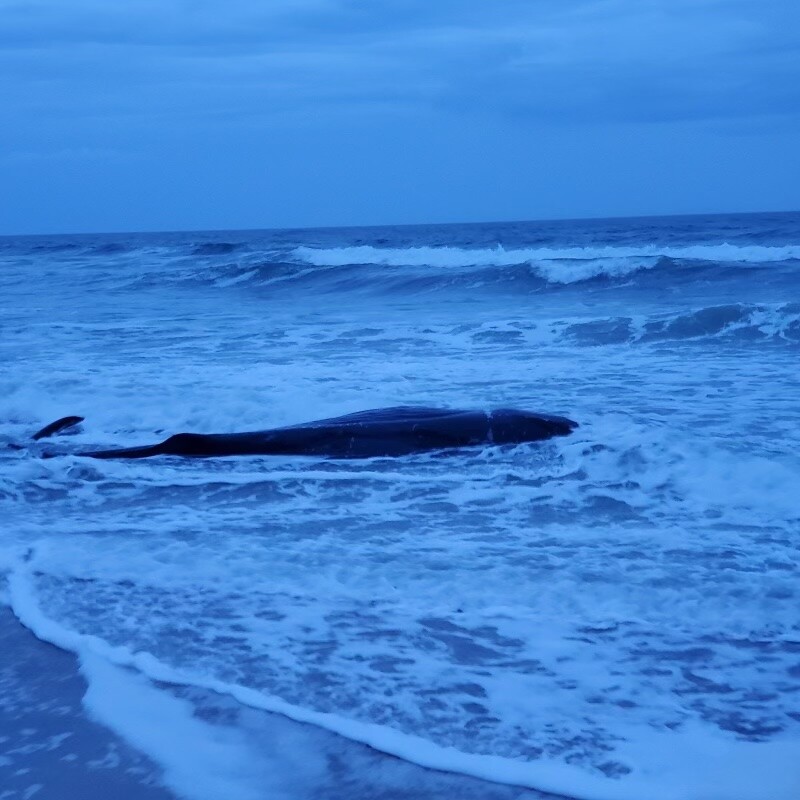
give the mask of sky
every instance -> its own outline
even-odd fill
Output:
[[[800,0],[224,0],[0,0],[0,234],[266,228],[486,221],[800,209]]]

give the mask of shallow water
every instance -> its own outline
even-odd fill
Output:
[[[762,798],[798,795],[800,624],[797,576],[800,458],[800,214],[368,229],[0,238],[0,438],[22,442],[37,428],[66,413],[87,416],[82,432],[0,454],[0,565],[12,579],[14,612],[39,635],[89,657],[132,666],[148,677],[227,693],[241,703],[281,712],[417,763],[578,797]],[[264,428],[368,408],[414,403],[468,408],[512,406],[568,415],[582,424],[573,436],[540,444],[359,461],[276,458],[94,462],[73,455],[79,448],[147,444],[179,431],[218,432]]]

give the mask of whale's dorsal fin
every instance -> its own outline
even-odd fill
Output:
[[[37,440],[48,437],[63,430],[77,425],[84,421],[84,418],[79,416],[68,416],[59,419],[47,425],[33,435],[33,440]]]

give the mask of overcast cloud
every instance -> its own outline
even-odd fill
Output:
[[[224,4],[202,0],[0,0],[0,232],[299,226],[740,210],[778,210],[800,208],[800,4],[795,0],[461,0],[356,2],[352,0],[231,0]]]

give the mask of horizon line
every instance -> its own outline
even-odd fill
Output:
[[[169,234],[216,233],[239,233],[326,230],[341,230],[416,227],[437,227],[479,225],[499,225],[567,222],[585,222],[619,220],[636,220],[696,217],[749,216],[766,215],[785,215],[800,214],[800,209],[786,210],[690,212],[659,214],[626,214],[606,216],[545,217],[522,219],[441,222],[384,223],[366,224],[278,226],[272,227],[211,228],[112,230],[30,233],[0,233],[0,238],[22,238],[72,236],[112,236]]]

